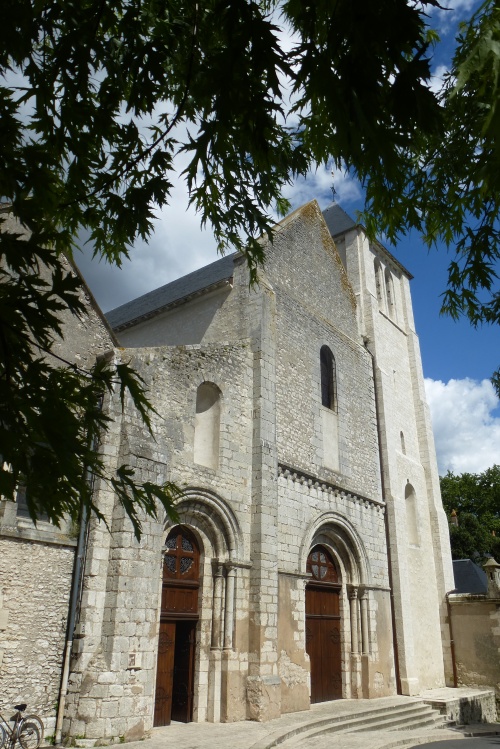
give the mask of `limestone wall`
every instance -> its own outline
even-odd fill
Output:
[[[408,275],[381,246],[369,242],[360,228],[346,233],[346,258],[348,273],[359,302],[361,331],[374,358],[375,380],[380,431],[384,491],[389,522],[398,650],[402,688],[405,694],[417,694],[421,689],[443,686],[449,663],[449,633],[446,621],[445,593],[453,588],[449,542],[445,528],[431,427],[425,395],[418,340],[415,334]]]
[[[394,664],[384,522],[384,506],[380,503],[366,500],[282,467],[279,480],[279,508],[280,570],[283,576],[282,589],[290,589],[288,606],[280,597],[280,631],[288,634],[288,638],[282,633],[280,649],[281,664],[286,665],[290,659],[294,664],[294,680],[305,688],[308,677],[308,664],[303,660],[305,647],[304,634],[305,615],[303,590],[308,578],[304,571],[308,551],[319,542],[330,548],[338,567],[342,585],[343,679],[343,694],[346,698],[385,696],[395,693]],[[361,634],[361,607],[367,605],[367,639],[365,643]],[[301,693],[295,685],[293,690],[288,686],[289,698],[292,705],[292,692]],[[352,631],[352,621],[357,621],[355,636]],[[300,667],[303,675],[299,681]]]
[[[20,702],[26,702],[30,711],[40,714],[46,722],[46,734],[52,734],[59,692],[74,555],[74,546],[26,539],[12,531],[8,536],[4,529],[0,536],[0,712],[7,716],[12,707]]]
[[[122,416],[118,400],[107,404],[115,418],[103,450],[110,469],[123,461],[135,467],[138,479],[155,481],[173,480],[186,491],[178,506],[179,516],[196,534],[202,554],[201,579],[193,720],[240,720],[246,717],[245,687],[248,668],[248,593],[251,451],[252,354],[247,342],[235,344],[128,350],[126,357],[145,379],[156,414],[152,419],[153,436],[149,435],[129,402]],[[131,740],[144,736],[153,725],[156,660],[158,644],[162,563],[162,551],[171,521],[144,519],[141,542],[134,538],[131,525],[106,485],[99,485],[97,499],[110,525],[111,535],[102,524],[93,523],[89,542],[79,634],[75,647],[64,732],[93,741]],[[194,440],[198,386],[207,381],[215,384],[221,393],[220,413],[219,460],[216,468],[194,463]],[[216,622],[219,635],[214,643],[214,608],[221,611],[221,587],[223,618]],[[231,584],[232,610],[225,611],[226,590]],[[215,585],[219,575],[223,586]]]
[[[458,682],[459,686],[483,687],[487,686],[495,689],[497,701],[500,701],[500,600],[470,595],[451,595],[450,603]]]

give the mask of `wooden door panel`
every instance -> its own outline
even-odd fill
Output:
[[[196,615],[198,610],[198,588],[188,588],[164,586],[162,592],[162,614],[191,614]]]
[[[339,605],[339,591],[335,589],[323,587],[324,588],[306,588],[306,615],[327,616],[325,615],[338,616],[340,612]]]
[[[190,722],[192,718],[193,690],[194,678],[194,656],[196,623],[180,621],[177,623],[172,697],[172,720],[183,722]]]
[[[306,651],[310,657],[311,671],[311,699],[313,703],[342,698],[341,657],[341,622],[339,614],[339,590],[325,588],[321,589],[306,588]]]
[[[322,701],[322,687],[321,664],[321,644],[320,619],[311,619],[306,617],[306,651],[310,657],[311,677],[311,701],[314,703]]]
[[[322,673],[322,688],[323,696],[322,701],[338,699],[342,697],[341,659],[341,648],[340,619],[321,619],[321,633],[322,655],[321,663]]]
[[[155,699],[154,722],[154,726],[164,726],[169,725],[171,721],[172,701],[172,691],[174,667],[176,629],[176,624],[171,622],[161,622],[159,639]]]

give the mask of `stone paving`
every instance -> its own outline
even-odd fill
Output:
[[[439,740],[464,738],[464,733],[455,729],[414,729],[410,731],[369,731],[361,733],[338,732],[309,738],[299,736],[280,742],[278,737],[303,724],[329,716],[342,717],[360,713],[364,707],[373,709],[374,703],[383,707],[416,700],[408,697],[392,697],[375,700],[341,700],[312,706],[310,710],[289,714],[265,723],[250,721],[220,724],[208,723],[173,723],[167,727],[153,729],[151,737],[144,742],[128,743],[127,749],[157,749],[236,749],[265,749],[274,745],[285,748],[317,749],[318,745],[340,749],[390,749],[394,747],[410,747]],[[488,725],[483,723],[480,728],[482,732],[500,729],[500,724]],[[470,733],[472,727],[468,726],[466,730]]]

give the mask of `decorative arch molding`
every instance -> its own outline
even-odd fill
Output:
[[[371,574],[368,556],[362,540],[353,525],[341,514],[332,511],[328,511],[318,516],[310,525],[305,534],[300,549],[300,560],[301,570],[305,571],[308,555],[311,548],[317,544],[323,544],[329,546],[337,557],[342,569],[343,581],[349,585],[371,586]]]
[[[227,503],[213,491],[198,487],[187,487],[176,507],[181,522],[203,531],[212,545],[214,557],[222,561],[236,561],[242,559],[243,537],[237,518]],[[177,524],[168,519],[165,526],[167,529]]]

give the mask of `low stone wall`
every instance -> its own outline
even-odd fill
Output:
[[[448,689],[436,690],[423,698],[425,702],[445,715],[449,721],[453,721],[458,725],[497,722],[497,710],[494,690],[477,690],[464,688]]]
[[[455,652],[458,686],[480,687],[490,687],[496,693],[497,707],[500,702],[500,599],[488,598],[483,595],[462,594],[450,596],[451,618]]]

